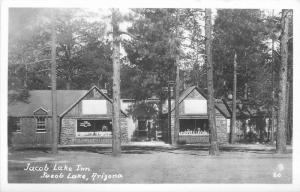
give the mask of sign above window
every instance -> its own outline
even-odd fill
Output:
[[[107,107],[106,100],[82,100],[82,114],[89,115],[87,114],[94,115],[107,114]]]
[[[207,101],[205,100],[184,100],[184,110],[185,114],[207,114]]]

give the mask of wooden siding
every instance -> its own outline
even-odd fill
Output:
[[[51,123],[51,118],[46,118],[46,132],[44,133],[37,133],[36,130],[36,118],[34,117],[25,117],[20,119],[21,132],[19,133],[12,133],[12,145],[31,145],[35,146],[36,145],[49,145],[51,142],[51,127],[52,121]]]
[[[186,114],[184,108],[185,108],[184,105],[184,101],[185,99],[194,100],[206,100],[195,88],[179,105],[179,115],[183,117],[184,116],[186,115],[191,116],[199,116],[200,114],[190,114]],[[215,111],[216,115],[222,115],[219,110],[215,108]],[[201,114],[201,115],[201,116],[206,115],[207,118],[207,114]],[[174,110],[171,112],[174,113]]]
[[[193,135],[179,135],[179,142],[184,143],[189,143],[187,144],[196,143],[209,143],[209,136],[207,135],[201,135],[197,136]]]
[[[185,99],[195,99],[206,100],[195,88]]]
[[[70,117],[75,118],[73,117],[80,118],[107,118],[111,119],[112,117],[112,103],[106,98],[101,94],[99,93],[97,89],[94,89],[89,93],[80,101],[74,106],[73,105],[72,109],[65,114],[64,117]],[[107,114],[95,115],[91,115],[83,114],[82,111],[82,100],[106,100]],[[126,116],[122,113],[120,113],[121,118]]]

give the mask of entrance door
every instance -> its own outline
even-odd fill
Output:
[[[148,134],[147,123],[147,121],[143,120],[139,120],[138,123],[138,137],[143,137],[147,138]]]

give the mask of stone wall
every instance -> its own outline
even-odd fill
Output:
[[[111,144],[112,142],[112,138],[110,137],[76,137],[77,121],[77,119],[73,118],[63,118],[61,122],[60,140],[60,144],[64,145],[83,144]],[[128,142],[127,123],[127,122],[126,118],[122,117],[120,120],[121,132],[121,142]]]
[[[229,140],[227,132],[227,119],[223,116],[216,116],[216,125],[218,141],[220,143],[228,143]]]
[[[229,140],[227,132],[227,120],[224,116],[220,115],[216,115],[216,120],[217,138],[219,143],[228,143]],[[209,136],[188,136],[184,135],[186,136],[179,136],[179,141],[189,143],[208,143],[209,141]],[[174,126],[175,121],[175,117],[174,113],[172,113],[171,120],[171,134],[172,138],[174,135],[174,131],[175,125]]]
[[[77,119],[67,118],[63,118],[61,121],[60,128],[60,132],[59,139],[60,137],[59,143],[64,145],[75,144],[75,134],[77,127]]]

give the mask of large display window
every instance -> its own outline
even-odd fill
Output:
[[[91,136],[92,137],[111,137],[112,135],[112,121],[110,120],[98,120],[80,119],[82,120],[77,120],[77,127],[76,136],[81,137]]]
[[[180,119],[180,128],[179,135],[207,135],[209,134],[208,119]]]

